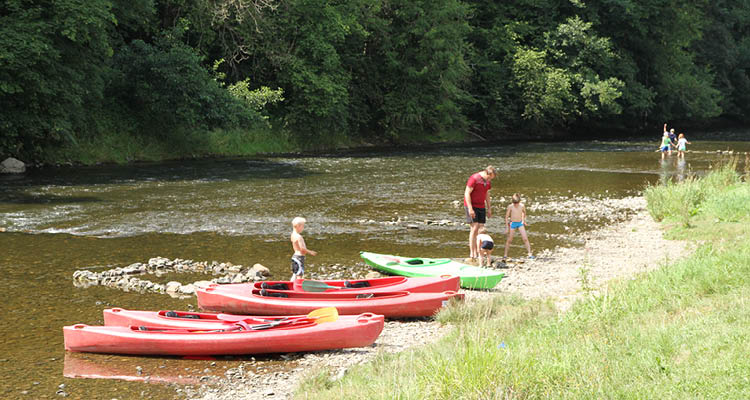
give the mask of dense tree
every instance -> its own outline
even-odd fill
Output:
[[[493,139],[514,135],[534,135],[549,130],[572,132],[608,128],[645,129],[675,119],[706,121],[719,116],[750,121],[750,3],[744,0],[517,0],[502,2],[467,0],[31,0],[0,0],[0,156],[13,155],[34,159],[47,148],[94,139],[110,131],[165,141],[216,130],[265,130],[283,134],[305,148],[364,142],[408,143],[433,140],[448,132]]]

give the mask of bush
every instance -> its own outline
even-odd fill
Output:
[[[172,133],[184,129],[192,131],[199,129],[209,130],[217,128],[228,129],[242,127],[249,128],[262,122],[261,115],[233,96],[214,79],[209,70],[202,66],[199,57],[193,49],[179,42],[163,37],[153,45],[137,40],[123,47],[114,58],[115,75],[109,92],[124,107],[137,116],[141,126],[140,131],[164,133]]]

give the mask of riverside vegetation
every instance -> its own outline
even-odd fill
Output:
[[[750,187],[747,170],[743,177],[735,171],[736,162],[729,162],[702,178],[646,188],[645,194],[651,215],[669,226],[668,235],[675,239],[698,240],[698,248],[691,256],[628,280],[612,282],[606,290],[578,301],[569,311],[561,314],[548,302],[523,300],[517,297],[496,296],[487,301],[454,306],[438,314],[438,321],[455,324],[453,330],[436,344],[397,354],[382,354],[372,363],[353,368],[344,378],[333,380],[326,372],[311,376],[300,386],[298,396],[313,399],[347,398],[358,399],[428,398],[435,399],[463,398],[474,399],[536,398],[746,398],[750,396],[750,359],[747,352],[750,291]]]
[[[214,155],[242,155],[372,144],[403,144],[475,140],[496,140],[591,132],[604,139],[649,129],[658,132],[664,122],[685,121],[706,122],[720,116],[745,125],[750,119],[750,79],[747,68],[750,52],[750,3],[743,0],[606,1],[558,0],[488,2],[476,0],[200,0],[187,2],[180,0],[3,0],[0,4],[0,160],[11,155],[26,162],[121,162]]]

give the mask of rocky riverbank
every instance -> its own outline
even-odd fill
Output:
[[[506,276],[493,291],[466,291],[466,301],[480,301],[494,295],[514,293],[526,298],[551,298],[563,313],[575,300],[586,294],[596,294],[612,279],[630,279],[639,273],[656,268],[666,262],[686,255],[690,250],[685,242],[663,240],[661,227],[650,218],[645,209],[645,200],[641,198],[630,198],[634,216],[624,221],[584,235],[585,245],[579,248],[560,248],[539,253],[536,260],[528,261],[517,260],[504,263],[495,262],[495,266],[507,270]],[[408,321],[388,321],[380,337],[372,347],[313,353],[283,355],[292,367],[285,371],[268,372],[255,370],[251,362],[229,371],[218,384],[200,388],[188,388],[184,392],[191,398],[204,400],[253,399],[288,399],[293,397],[294,388],[304,376],[325,371],[340,379],[352,366],[372,360],[378,352],[395,352],[436,341],[452,328],[430,320],[412,320]]]

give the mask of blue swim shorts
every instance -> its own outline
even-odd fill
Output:
[[[512,229],[516,229],[521,227],[522,225],[523,227],[523,222],[511,222],[510,227]]]

